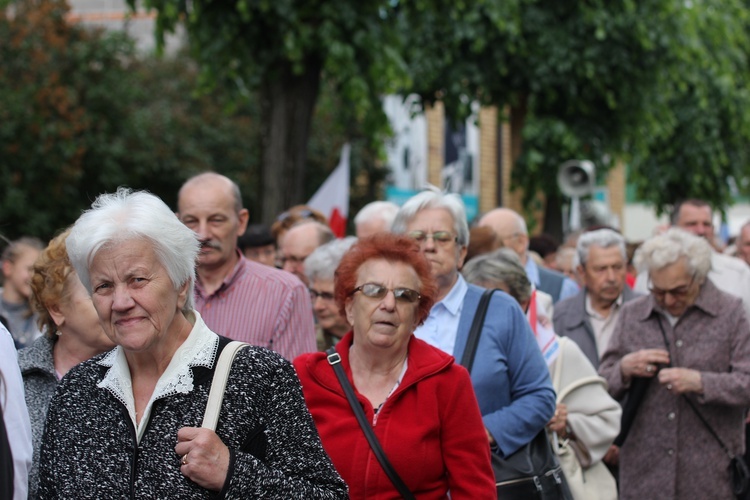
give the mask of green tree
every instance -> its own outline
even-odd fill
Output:
[[[192,54],[200,65],[203,84],[210,89],[232,89],[239,97],[252,98],[256,95],[260,106],[261,182],[263,195],[262,220],[269,222],[286,207],[305,201],[311,120],[323,81],[333,86],[346,104],[342,110],[352,117],[343,123],[355,121],[371,137],[375,137],[388,127],[378,97],[403,81],[404,70],[400,55],[401,39],[394,27],[393,17],[394,3],[386,0],[372,2],[326,1],[264,1],[234,0],[223,2],[200,0],[185,2],[178,0],[147,0],[144,5],[157,11],[157,40],[163,41],[165,34],[184,21]]]
[[[631,162],[641,196],[661,209],[679,195],[698,195],[719,204],[728,202],[726,178],[745,166],[748,112],[746,96],[748,26],[746,7],[739,1],[685,1],[639,2],[629,0],[602,2],[519,0],[496,2],[478,0],[474,2],[445,2],[433,9],[435,2],[414,2],[401,18],[413,40],[405,45],[414,90],[426,101],[442,100],[451,119],[466,117],[471,101],[511,108],[510,121],[515,137],[523,139],[513,144],[513,157],[517,159],[513,183],[523,189],[526,205],[531,208],[537,191],[546,193],[546,230],[559,228],[561,197],[556,182],[556,170],[563,161],[576,158],[594,160],[601,181],[616,158]]]
[[[599,2],[513,0],[505,2],[483,1],[447,4],[413,24],[409,33],[415,38],[408,46],[408,63],[413,72],[414,89],[426,101],[442,100],[452,118],[466,116],[471,101],[511,108],[510,121],[514,136],[524,139],[513,144],[513,156],[518,163],[514,173],[514,184],[524,189],[525,202],[529,207],[538,190],[547,194],[547,221],[560,220],[560,200],[556,180],[557,167],[564,161],[575,158],[594,159],[602,175],[610,165],[603,158],[625,155],[634,147],[633,132],[664,113],[666,104],[650,99],[655,93],[652,89],[665,53],[675,50],[680,27],[678,2]],[[442,49],[431,57],[431,49],[439,43]]]
[[[3,226],[0,230],[9,235],[24,233],[46,237],[59,226],[59,220],[73,221],[79,213],[82,203],[68,203],[72,197],[88,198],[96,195],[106,183],[124,181],[123,173],[116,164],[126,145],[119,143],[126,111],[121,100],[111,99],[107,93],[127,95],[131,92],[124,84],[128,73],[119,60],[131,58],[132,45],[121,36],[102,36],[71,27],[63,20],[68,8],[61,1],[15,2],[12,9],[2,9],[0,15],[0,78],[0,210]],[[97,160],[95,166],[91,163],[92,155]]]
[[[684,42],[671,63],[661,76],[660,96],[667,105],[668,112],[661,122],[642,132],[649,132],[647,147],[635,151],[631,164],[631,177],[641,198],[653,204],[659,213],[670,211],[674,203],[687,198],[702,198],[723,212],[737,193],[748,194],[748,167],[750,159],[750,16],[745,3],[737,1],[697,2],[684,10]]]
[[[132,42],[120,33],[106,33],[66,23],[67,4],[58,0],[22,0],[0,13],[0,105],[0,232],[9,237],[28,234],[45,238],[74,221],[99,193],[124,185],[152,191],[171,204],[182,181],[192,173],[211,168],[231,175],[243,185],[245,193],[258,193],[257,183],[247,166],[257,162],[257,147],[244,139],[255,126],[253,110],[236,106],[228,113],[229,101],[220,94],[196,96],[198,74],[190,62],[180,57],[170,60],[140,59],[135,56]]]

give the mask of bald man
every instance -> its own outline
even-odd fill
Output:
[[[356,236],[360,239],[368,237],[380,232],[389,232],[399,210],[399,206],[394,203],[386,201],[374,201],[364,206],[357,214],[354,219]]]
[[[295,274],[304,284],[309,286],[309,281],[304,270],[304,261],[315,249],[335,239],[335,236],[330,228],[326,225],[314,220],[302,220],[290,228],[286,233],[280,245],[280,259],[282,263],[282,270]]]
[[[738,236],[736,241],[737,251],[738,257],[745,261],[750,266],[750,221],[747,221],[741,228]]]
[[[506,208],[496,208],[486,213],[480,220],[478,226],[483,227],[490,227],[495,231],[498,243],[502,246],[509,248],[516,252],[524,266],[530,281],[540,290],[552,296],[555,303],[563,299],[576,295],[580,289],[574,281],[560,273],[539,266],[528,256],[529,238],[526,223],[522,216],[513,210]]]
[[[210,329],[221,335],[274,350],[290,361],[300,354],[317,350],[311,302],[306,286],[297,278],[289,273],[245,259],[237,247],[237,238],[245,232],[249,217],[247,209],[243,208],[239,187],[227,177],[208,171],[191,178],[179,190],[177,215],[183,223],[195,232],[201,242],[201,250],[198,258],[195,291],[196,308]]]

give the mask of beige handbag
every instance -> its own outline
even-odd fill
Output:
[[[250,344],[237,341],[232,341],[225,346],[217,360],[216,367],[203,420],[201,427],[210,429],[215,431],[217,424],[230,369],[238,351]]]
[[[557,434],[553,432],[550,437],[554,449],[557,454],[571,491],[575,500],[618,500],[616,481],[603,462],[599,461],[592,465],[590,456],[585,446],[574,439],[559,440]],[[559,386],[562,372],[562,356],[558,356],[555,362],[553,377],[553,382],[557,395],[557,403],[561,403],[570,394],[581,387],[591,384],[602,384],[606,388],[606,382],[600,376],[591,376],[580,379],[560,390]],[[561,352],[563,349],[563,343],[571,340],[561,337],[559,339]]]

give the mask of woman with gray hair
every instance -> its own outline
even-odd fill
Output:
[[[490,253],[476,257],[465,265],[462,272],[468,282],[487,288],[495,288],[505,291],[515,299],[526,313],[537,342],[545,357],[558,398],[555,413],[547,425],[548,435],[558,456],[575,500],[601,500],[617,498],[616,482],[602,460],[620,430],[621,406],[608,394],[605,381],[597,375],[596,370],[575,342],[566,338],[556,336],[548,318],[536,313],[538,309],[535,303],[537,291],[533,287],[519,258],[512,249],[502,248]]]
[[[324,451],[305,403],[293,367],[280,356],[263,348],[247,346],[238,353],[230,370],[216,430],[201,427],[219,355],[229,341],[208,329],[193,305],[194,266],[200,245],[197,238],[156,195],[121,188],[114,194],[101,195],[74,225],[65,243],[73,266],[90,295],[104,331],[117,347],[72,368],[60,383],[49,408],[41,452],[39,498],[125,498],[210,498],[216,495],[231,498],[345,498],[347,490]]]
[[[304,270],[309,282],[309,290],[316,321],[318,351],[324,351],[336,344],[351,328],[345,316],[341,313],[334,296],[334,274],[343,256],[358,239],[350,236],[346,238],[333,240],[317,248],[305,259]]]
[[[719,290],[707,277],[711,264],[711,248],[705,240],[676,227],[645,242],[636,256],[636,265],[648,274],[650,294],[625,303],[609,346],[602,359],[599,371],[608,381],[610,394],[621,400],[637,385],[643,385],[642,397],[619,455],[620,495],[623,500],[653,497],[655,493],[664,498],[733,498],[730,487],[729,458],[742,453],[744,445],[744,418],[750,399],[750,328],[740,299]]]

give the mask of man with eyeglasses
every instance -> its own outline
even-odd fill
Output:
[[[249,217],[248,209],[243,208],[239,187],[227,177],[211,172],[207,172],[188,179],[179,191],[177,216],[184,224],[195,232],[201,244],[201,250],[198,258],[195,288],[195,304],[205,323],[214,331],[229,338],[272,349],[291,361],[299,354],[315,351],[315,335],[311,305],[306,287],[300,280],[286,272],[249,260],[242,255],[237,246],[238,237],[245,232]]]
[[[280,248],[280,260],[282,265],[282,269],[295,275],[304,283],[308,286],[309,282],[305,272],[305,259],[317,248],[335,239],[335,236],[328,226],[314,220],[307,219],[299,222],[288,230],[281,241]]]
[[[481,331],[471,374],[472,383],[479,403],[488,440],[494,452],[505,457],[531,441],[545,426],[555,411],[555,398],[547,367],[523,312],[516,301],[504,292],[495,292],[492,296]],[[426,320],[414,333],[417,337],[453,356],[460,362],[464,353],[470,328],[484,289],[467,283],[459,273],[467,252],[469,232],[463,203],[458,195],[424,191],[409,199],[399,210],[392,228],[393,233],[406,234],[419,242],[421,249],[431,266],[431,271],[438,284],[436,300]],[[375,294],[377,290],[366,291]]]
[[[713,250],[711,257],[711,268],[708,277],[719,289],[741,298],[745,309],[750,318],[750,268],[741,260]],[[699,199],[689,199],[675,204],[671,221],[673,227],[677,227],[705,239],[713,247],[713,241],[714,235],[712,210],[709,204]],[[633,290],[642,293],[647,293],[648,277],[642,271],[638,276]]]
[[[576,282],[558,272],[538,266],[529,255],[529,238],[526,224],[522,216],[513,210],[501,207],[491,210],[481,217],[478,224],[481,227],[489,227],[494,230],[501,246],[508,247],[516,252],[524,266],[530,280],[536,288],[552,296],[554,303],[575,295],[580,291]]]

